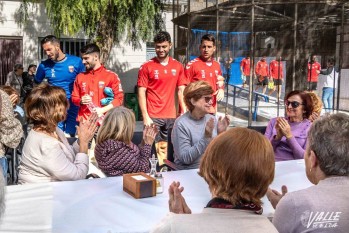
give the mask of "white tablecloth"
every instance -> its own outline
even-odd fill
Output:
[[[140,199],[135,199],[126,193],[122,191],[122,177],[118,177],[67,182],[56,182],[50,183],[7,187],[6,213],[0,226],[0,232],[56,232],[62,233],[75,232],[101,232],[105,233],[126,232],[147,232],[168,213],[168,197],[167,188],[172,181],[177,180],[185,187],[183,194],[194,214],[200,212],[210,199],[210,194],[207,185],[201,177],[197,174],[197,170],[182,171],[163,173],[165,181],[165,192],[155,197]],[[288,185],[289,191],[293,191],[305,188],[311,185],[305,176],[304,161],[289,161],[276,163],[276,175],[272,187],[278,189],[284,184]],[[274,212],[270,204],[264,197],[264,214],[269,215]]]

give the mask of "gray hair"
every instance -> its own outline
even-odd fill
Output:
[[[341,113],[336,114],[328,115],[321,118],[315,121],[312,125],[309,131],[308,136],[308,141],[310,150],[314,151],[319,162],[319,166],[326,176],[349,176],[349,116],[345,114]]]

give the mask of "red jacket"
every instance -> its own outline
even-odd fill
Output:
[[[120,80],[117,74],[113,72],[108,70],[102,65],[101,67],[96,70],[89,70],[85,72],[78,74],[74,83],[74,87],[72,95],[72,101],[75,105],[80,106],[77,119],[79,121],[80,117],[82,116],[86,119],[91,113],[86,105],[80,105],[81,97],[88,93],[92,98],[93,104],[97,107],[103,107],[99,101],[104,98],[107,97],[104,93],[104,87],[111,87],[113,91],[114,95],[114,99],[111,103],[114,107],[119,106],[123,104],[123,92]]]

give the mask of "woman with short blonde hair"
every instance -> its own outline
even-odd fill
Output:
[[[200,159],[211,140],[219,134],[225,131],[229,125],[230,120],[229,120],[228,116],[217,118],[209,113],[214,112],[213,103],[213,90],[210,84],[205,81],[197,81],[189,84],[184,90],[184,101],[189,111],[177,118],[174,124],[172,132],[172,140],[174,151],[174,161],[178,169],[191,169],[198,168]]]
[[[95,157],[99,168],[108,176],[119,176],[126,173],[145,172],[150,171],[149,160],[151,153],[151,148],[158,130],[154,125],[144,128],[142,144],[139,147],[131,142],[134,133],[135,125],[135,118],[134,114],[130,109],[123,107],[116,107],[108,112],[98,132],[97,139],[97,144],[95,148]]]

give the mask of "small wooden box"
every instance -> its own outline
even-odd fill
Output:
[[[123,190],[131,195],[137,199],[142,198],[155,196],[156,194],[156,179],[150,176],[143,172],[139,172],[141,173],[137,173],[125,174],[123,176]]]

